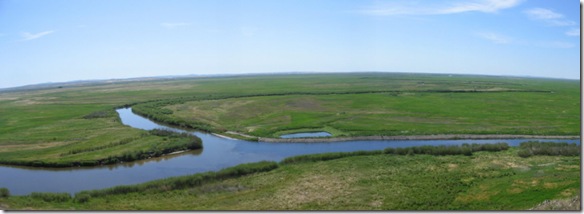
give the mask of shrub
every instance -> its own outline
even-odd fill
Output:
[[[382,154],[382,151],[357,151],[353,152],[343,152],[329,153],[317,154],[303,155],[291,157],[285,159],[280,162],[283,164],[289,164],[294,163],[309,162],[324,161],[342,158],[345,157],[354,156],[358,156],[373,155]]]
[[[529,157],[535,155],[560,156],[576,156],[580,155],[580,146],[575,143],[568,144],[564,142],[558,143],[553,142],[549,142],[527,141],[529,142],[524,142],[520,144],[520,151],[517,152],[520,157]]]
[[[507,150],[509,147],[507,143],[498,143],[494,144],[468,144],[445,146],[446,145],[434,146],[420,146],[416,147],[396,148],[387,148],[383,150],[383,154],[406,155],[422,154],[433,155],[460,155],[471,156],[473,152],[482,151],[498,151]]]
[[[68,193],[60,193],[40,192],[34,192],[29,195],[33,198],[42,200],[48,202],[65,202],[70,200],[71,198],[70,194]]]
[[[6,198],[10,196],[10,193],[8,189],[6,188],[0,188],[0,198]]]
[[[79,203],[85,203],[87,202],[91,199],[91,195],[87,193],[79,193],[75,195],[75,201]]]

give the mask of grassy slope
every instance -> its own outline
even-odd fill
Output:
[[[337,74],[289,75],[201,78],[123,83],[19,92],[0,93],[0,159],[11,160],[41,160],[48,161],[81,160],[89,158],[100,158],[146,148],[163,141],[159,136],[143,136],[145,132],[122,126],[115,117],[88,120],[81,117],[99,111],[109,111],[117,106],[150,100],[197,96],[203,98],[222,96],[267,94],[272,93],[311,92],[317,93],[402,90],[551,90],[555,93],[527,93],[523,92],[467,94],[399,93],[395,96],[384,94],[338,95],[322,96],[297,96],[250,98],[263,107],[250,109],[253,105],[236,106],[229,102],[244,100],[204,101],[210,104],[223,102],[229,107],[217,109],[233,111],[210,115],[217,125],[244,132],[258,126],[254,134],[267,136],[282,133],[283,130],[305,128],[324,129],[336,135],[349,134],[365,135],[372,133],[419,133],[456,132],[452,129],[478,131],[483,127],[492,132],[509,130],[534,134],[579,134],[579,82],[575,81],[447,75],[362,73],[352,74]],[[130,143],[106,149],[64,157],[60,155],[72,150],[80,150],[109,145],[123,139],[135,139]],[[275,101],[282,108],[280,112],[275,112],[268,106]],[[305,100],[321,105],[321,109],[317,111],[310,105],[305,105]],[[264,114],[264,118],[250,118],[244,115],[250,113]],[[464,115],[453,117],[452,110],[460,110]],[[452,126],[443,126],[446,120]],[[341,110],[346,110],[344,115],[338,114]],[[479,123],[480,127],[467,125]],[[273,123],[278,128],[269,128]],[[336,103],[347,103],[338,107]],[[484,118],[494,118],[485,122]],[[433,108],[436,104],[441,108]]]
[[[516,155],[517,149],[513,148],[503,152],[479,152],[471,156],[429,156],[425,155],[405,156],[379,155],[349,157],[329,161],[283,165],[273,171],[210,183],[197,187],[161,192],[144,192],[92,198],[86,203],[65,202],[59,203],[49,203],[28,197],[12,197],[5,199],[0,199],[0,203],[12,209],[52,209],[105,210],[218,210],[374,210],[520,210],[532,208],[545,200],[552,199],[570,198],[580,193],[580,157],[560,157],[538,156],[527,158],[521,158]]]

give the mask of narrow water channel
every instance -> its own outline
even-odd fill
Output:
[[[379,150],[389,147],[404,147],[426,145],[457,145],[465,143],[489,143],[506,142],[512,146],[518,146],[521,142],[538,139],[486,140],[447,140],[371,141],[357,141],[310,143],[275,143],[253,142],[221,138],[211,134],[194,131],[181,130],[160,125],[133,113],[130,108],[116,110],[119,114],[123,124],[140,129],[148,130],[156,128],[167,128],[183,132],[189,132],[201,137],[204,149],[152,159],[115,165],[86,168],[75,168],[59,169],[0,166],[0,187],[5,187],[9,189],[12,195],[24,195],[33,192],[67,192],[72,194],[84,190],[98,189],[121,185],[135,184],[153,180],[176,176],[185,175],[209,171],[215,171],[240,164],[265,160],[272,161],[279,161],[287,157],[305,154],[332,152],[343,152],[363,150]],[[579,143],[579,139],[571,140],[558,140],[546,139],[541,141]]]

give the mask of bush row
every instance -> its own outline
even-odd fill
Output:
[[[135,185],[118,186],[106,189],[99,190],[83,191],[76,194],[75,197],[77,201],[88,200],[92,197],[99,197],[109,195],[124,194],[128,193],[153,191],[156,192],[180,189],[195,187],[212,181],[223,180],[229,178],[233,178],[260,172],[266,172],[277,168],[278,164],[275,162],[262,161],[262,162],[243,164],[221,170],[217,172],[212,172],[200,173],[192,175],[168,178]]]
[[[484,151],[498,151],[507,150],[509,147],[507,143],[497,143],[495,144],[471,144],[453,145],[447,146],[443,145],[437,146],[424,146],[401,148],[387,148],[384,150],[384,154],[405,155],[424,154],[441,156],[442,155],[461,155],[472,156],[473,152]]]
[[[39,199],[48,202],[65,202],[70,200],[71,199],[71,195],[68,193],[60,193],[42,192],[34,192],[30,194],[30,198],[31,197],[35,199]]]
[[[543,142],[533,141],[527,141],[529,142],[524,142],[520,144],[518,154],[521,157],[529,157],[535,155],[562,156],[576,156],[580,155],[580,146],[575,143],[568,144],[568,143]]]
[[[296,163],[311,162],[324,161],[336,159],[353,156],[379,155],[383,153],[383,151],[379,150],[375,150],[377,151],[366,151],[344,152],[339,152],[329,153],[315,154],[303,155],[286,158],[280,162],[283,164],[289,164]]]
[[[382,151],[379,150],[375,151],[366,151],[344,152],[329,153],[317,154],[303,155],[286,158],[280,163],[285,164],[322,161],[337,159],[345,157],[353,156],[376,155],[381,154],[404,155],[426,154],[431,155],[465,155],[470,156],[473,152],[484,151],[498,151],[507,150],[509,147],[507,143],[498,143],[494,144],[467,144],[446,146],[442,145],[438,146],[423,146],[399,148],[387,148]]]

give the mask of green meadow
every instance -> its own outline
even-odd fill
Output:
[[[124,106],[132,106],[135,112],[160,122],[238,137],[237,133],[248,135],[253,139],[260,137],[276,138],[283,134],[312,131],[328,131],[335,137],[458,134],[500,134],[554,136],[580,136],[580,81],[574,80],[458,75],[386,73],[338,73],[332,74],[261,75],[188,78],[94,84],[80,86],[6,92],[0,92],[0,164],[52,167],[89,166],[125,162],[157,156],[176,151],[201,148],[200,138],[134,129],[122,124],[114,109]],[[406,155],[373,154],[343,157],[330,160],[289,164],[275,163],[277,167],[266,170],[237,172],[235,176],[205,178],[203,183],[174,189],[96,196],[86,200],[61,196],[45,195],[0,197],[0,207],[12,209],[95,209],[99,210],[154,209],[267,209],[436,210],[506,210],[529,209],[548,199],[568,200],[580,194],[580,156],[545,156],[532,151],[518,155],[518,147],[496,152],[477,152],[470,156],[462,155],[433,156],[424,154]]]

